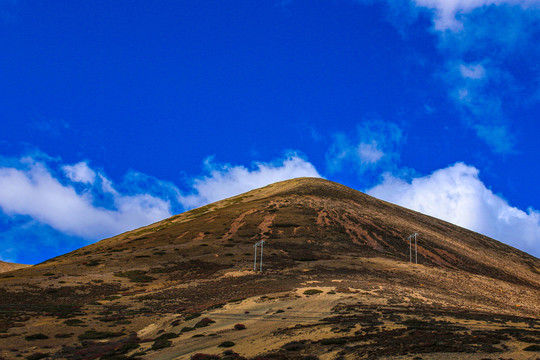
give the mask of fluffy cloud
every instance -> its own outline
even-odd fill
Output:
[[[89,184],[93,184],[96,178],[96,173],[90,168],[86,162],[80,162],[74,165],[66,165],[62,167],[66,176],[73,182],[79,182]]]
[[[437,47],[443,60],[434,74],[435,78],[444,80],[448,89],[448,97],[456,106],[462,125],[475,131],[477,135],[494,153],[503,154],[516,153],[519,144],[514,133],[514,114],[525,105],[538,101],[540,71],[537,65],[540,59],[540,49],[537,45],[537,36],[540,31],[540,0],[413,0],[409,1],[393,0],[378,0],[388,4],[390,19],[401,32],[406,34],[408,28],[413,29],[416,20],[427,14],[433,21],[432,31],[438,38]],[[370,0],[359,0],[368,3],[374,2]]]
[[[409,182],[402,179],[387,175],[383,182],[367,191],[370,195],[450,222],[486,235],[538,256],[540,255],[540,212],[531,209],[524,211],[512,206],[505,200],[488,189],[479,177],[479,171],[474,167],[458,163],[450,167],[438,170],[427,176],[414,178]]]
[[[250,169],[243,166],[219,165],[212,162],[212,158],[207,159],[205,165],[205,169],[208,174],[204,176],[192,180],[191,186],[193,190],[192,194],[179,196],[179,202],[186,208],[193,208],[246,192],[276,182],[299,177],[321,177],[312,164],[295,154],[290,154],[285,158],[276,162],[266,163],[258,162]]]
[[[93,240],[116,234],[157,221],[171,215],[170,208],[170,203],[147,193],[141,193],[129,195],[120,193],[114,189],[112,183],[102,174],[98,174],[102,184],[106,184],[109,194],[107,204],[97,205],[96,188],[89,187],[96,181],[96,173],[85,163],[62,167],[66,175],[66,180],[56,175],[42,162],[36,162],[29,158],[21,160],[18,167],[0,167],[0,207],[4,213],[13,216],[21,215],[28,216],[63,233]],[[73,183],[81,183],[89,185],[82,190],[77,190]],[[104,197],[102,192],[98,197]]]
[[[468,13],[478,8],[494,5],[497,6],[504,5],[519,6],[523,8],[528,8],[536,6],[540,4],[540,0],[414,0],[415,4],[435,11],[435,28],[441,31],[448,30],[457,31],[462,29],[463,25],[458,18],[460,15]]]
[[[345,167],[353,169],[362,174],[368,171],[392,167],[399,156],[397,150],[403,140],[403,133],[400,127],[393,123],[378,121],[367,121],[357,127],[356,136],[348,136],[342,133],[335,134],[333,142],[326,155],[327,168],[330,173],[335,173],[340,171]]]

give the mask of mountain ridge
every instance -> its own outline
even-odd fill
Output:
[[[143,350],[145,359],[189,359],[201,350],[222,356],[218,340],[232,339],[238,345],[235,350],[249,357],[277,352],[281,359],[301,359],[300,354],[319,356],[322,360],[338,358],[340,354],[357,358],[378,356],[384,347],[389,356],[401,356],[411,352],[440,358],[442,352],[478,352],[478,359],[485,358],[489,351],[520,358],[528,341],[540,341],[540,260],[500,242],[440,220],[380,200],[328,180],[313,178],[300,178],[277,183],[204,206],[104,240],[28,268],[0,275],[0,309],[15,309],[10,317],[0,316],[0,350],[9,343],[24,349],[16,354],[28,356],[31,344],[23,335],[41,332],[50,338],[41,342],[59,357],[78,359],[72,354],[99,352],[101,343],[84,340],[86,328],[98,333],[123,333],[123,340]],[[444,335],[454,345],[411,348],[408,341],[416,336],[438,338]],[[265,239],[262,273],[254,270],[254,243]],[[418,236],[418,264],[411,262],[408,236],[416,232]],[[284,350],[287,341],[302,341],[300,353]],[[338,338],[338,342],[357,345],[336,347],[335,352],[328,352],[325,344]],[[162,349],[156,349],[164,332],[173,339]],[[289,327],[280,314],[288,312],[298,327]],[[199,325],[196,315],[216,321],[216,325]],[[236,323],[249,327],[246,332],[233,330]],[[0,357],[9,358],[16,352],[0,351]],[[431,323],[418,330],[410,323]],[[65,338],[53,336],[67,333],[75,334]],[[153,339],[154,345],[144,343],[143,339]],[[264,340],[254,340],[262,333],[266,334]],[[104,342],[112,347],[116,339]],[[77,322],[87,328],[73,327]],[[398,346],[387,341],[396,339]]]

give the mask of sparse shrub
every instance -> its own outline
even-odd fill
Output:
[[[324,291],[317,289],[307,289],[309,290],[305,290],[303,294],[306,295],[314,295],[322,293]]]
[[[235,343],[231,341],[226,341],[222,342],[219,346],[218,344],[218,347],[231,347],[235,345]]]
[[[280,309],[276,311],[275,314],[284,313],[285,311],[281,309]]]
[[[540,350],[540,345],[531,345],[523,349],[525,351],[529,351],[534,352],[532,351],[539,352]]]
[[[231,253],[227,253],[226,252],[225,256],[231,257],[235,255]]]
[[[73,336],[73,334],[71,333],[59,333],[61,334],[57,334],[56,333],[55,338],[69,338]]]
[[[122,336],[125,334],[121,332],[101,332],[93,330],[87,330],[86,332],[78,336],[79,340],[91,340],[104,339]]]
[[[206,327],[213,323],[215,323],[215,321],[209,318],[204,318],[202,319],[193,326],[196,328]]]
[[[324,339],[319,342],[323,345],[342,345],[346,343],[348,339],[344,338],[326,338],[328,339]]]
[[[243,324],[238,323],[240,324],[235,324],[234,327],[235,330],[242,330],[246,329],[246,326]]]
[[[201,314],[199,313],[191,313],[193,314],[189,314],[185,316],[185,319],[186,321],[194,319],[201,316]]]
[[[214,355],[199,353],[198,353],[191,356],[191,360],[220,360],[220,358],[218,355]]]
[[[164,333],[154,340],[165,339],[170,339],[179,337],[179,335],[175,333]]]
[[[302,342],[294,341],[292,342],[290,342],[282,346],[282,348],[288,351],[296,351],[301,350],[305,348],[305,346]]]
[[[49,272],[45,273],[44,272],[43,276],[53,276],[56,274]]]
[[[191,327],[183,327],[180,331],[181,333],[188,332],[195,330],[195,328]]]
[[[193,338],[197,338],[206,336],[203,334],[196,334],[191,337]]]
[[[326,293],[332,295],[336,294],[336,292],[334,291],[330,291]]]
[[[35,353],[26,357],[27,360],[37,360],[49,357],[49,354],[47,353]]]
[[[158,337],[152,345],[151,349],[154,350],[158,350],[166,348],[171,346],[172,344],[173,343],[169,340],[165,339],[159,339]]]
[[[145,274],[148,272],[141,270],[131,270],[129,271],[114,273],[115,276],[128,278],[131,282],[135,282],[146,283],[154,280],[156,279],[152,277]]]
[[[84,264],[86,266],[96,266],[100,264],[101,262],[98,260],[93,260]]]
[[[35,334],[26,336],[25,337],[25,338],[27,341],[38,340],[48,339],[49,337],[47,335],[40,333]]]
[[[65,320],[64,323],[65,324],[69,326],[82,326],[84,323],[85,322],[79,319],[67,319],[69,320]]]

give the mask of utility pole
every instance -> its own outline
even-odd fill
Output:
[[[409,243],[410,263],[412,263],[412,239],[414,236],[415,244],[415,263],[418,264],[417,257],[417,236],[418,234],[416,232],[414,233],[408,237]]]
[[[254,244],[255,253],[254,256],[254,265],[253,270],[256,271],[257,255],[257,247],[260,246],[261,246],[260,263],[260,272],[262,272],[263,263],[263,248],[265,241],[263,240],[261,240]]]

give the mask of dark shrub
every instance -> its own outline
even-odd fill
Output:
[[[122,336],[126,334],[119,332],[100,332],[93,330],[89,330],[77,337],[81,340],[91,340],[104,339]]]
[[[322,290],[316,289],[307,289],[309,290],[305,290],[303,294],[306,295],[313,295],[318,294],[323,292]]]
[[[202,319],[193,326],[196,328],[206,327],[213,323],[215,323],[216,322],[209,318],[204,318]]]
[[[173,344],[172,343],[170,340],[164,339],[157,339],[152,345],[152,350],[158,350],[169,347]]]
[[[38,340],[46,339],[50,338],[48,336],[41,333],[37,333],[39,334],[36,334],[25,336],[25,338],[27,341]]]
[[[179,335],[175,333],[166,333],[161,335],[155,340],[164,339],[170,339],[179,337]]]
[[[79,319],[67,319],[69,320],[65,320],[64,323],[65,324],[69,326],[82,326],[84,323],[85,322]]]
[[[235,345],[235,343],[231,341],[226,341],[222,342],[219,346],[218,344],[218,347],[231,347]]]
[[[301,350],[305,348],[305,346],[304,344],[300,342],[294,341],[295,342],[290,342],[282,346],[282,348],[288,351],[296,351]]]
[[[525,351],[529,351],[533,352],[531,351],[539,352],[540,350],[540,345],[531,345],[523,349]]]
[[[184,327],[180,330],[181,332],[182,333],[187,332],[195,330],[195,328],[191,327]]]
[[[186,321],[191,320],[195,318],[199,317],[202,315],[199,313],[191,313],[193,314],[189,314],[185,316],[185,319]]]
[[[235,324],[234,327],[235,330],[242,330],[246,329],[246,326],[243,324]]]
[[[324,339],[319,342],[323,345],[342,345],[346,343],[348,339],[344,338],[326,338],[328,339]]]
[[[210,355],[208,354],[198,353],[191,356],[191,360],[220,360],[220,357],[217,355]]]
[[[37,360],[49,357],[49,354],[47,353],[35,353],[26,357],[27,360]]]

